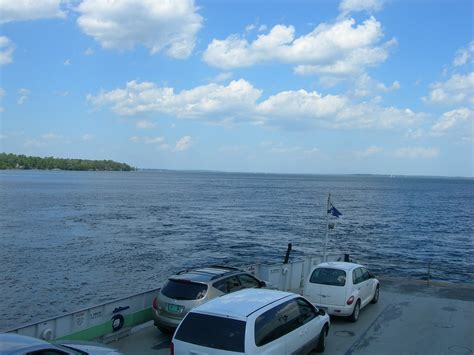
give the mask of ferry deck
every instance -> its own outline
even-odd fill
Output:
[[[394,279],[381,279],[380,301],[376,304],[369,304],[361,312],[358,322],[352,323],[343,318],[331,317],[331,326],[327,340],[326,354],[429,354],[433,355],[462,354],[473,354],[474,348],[474,286],[439,283],[429,284],[425,281],[414,281]],[[126,354],[170,354],[170,337],[159,332],[151,321],[136,328],[126,337],[110,343],[110,345]]]

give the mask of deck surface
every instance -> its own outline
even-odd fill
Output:
[[[469,286],[449,285],[435,285],[427,286],[426,283],[395,280],[381,280],[380,301],[376,305],[370,304],[363,309],[357,323],[351,323],[343,318],[331,317],[331,325],[325,354],[420,354],[473,354],[474,348],[474,288]],[[139,331],[110,345],[127,354],[169,354],[170,338],[160,332],[149,322]]]

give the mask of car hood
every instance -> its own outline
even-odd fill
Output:
[[[107,347],[102,344],[98,343],[82,341],[62,341],[60,342],[56,342],[56,344],[72,348],[83,351],[90,354],[99,355],[122,355],[122,353],[112,348]]]

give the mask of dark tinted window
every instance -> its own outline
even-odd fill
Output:
[[[271,342],[291,332],[303,324],[300,320],[300,312],[298,304],[296,300],[290,300],[267,311],[257,318],[255,324],[255,342],[257,346],[262,346]]]
[[[239,277],[241,284],[243,288],[257,288],[261,287],[259,281],[253,277],[249,275],[245,274],[240,274]]]
[[[308,302],[304,299],[303,298],[299,298],[298,297],[297,302],[299,309],[299,319],[300,323],[305,324],[314,319],[317,315],[315,308]]]
[[[310,282],[313,283],[326,285],[337,286],[344,286],[346,282],[346,272],[343,270],[334,269],[330,268],[316,268],[310,278]]]
[[[196,313],[189,313],[182,322],[175,336],[176,339],[201,346],[224,350],[244,353],[245,329],[246,323],[243,321],[215,316],[207,315]]]
[[[241,289],[242,289],[242,287],[239,280],[237,276],[232,276],[227,278],[226,278],[217,282],[213,284],[214,287],[225,293],[229,293],[237,291]]]
[[[54,349],[42,349],[44,350],[40,350],[36,351],[27,353],[27,355],[68,355],[68,353],[60,350]],[[80,354],[79,352],[78,354]]]
[[[205,296],[207,289],[207,285],[198,283],[194,283],[189,281],[185,281],[177,280],[170,279],[164,286],[161,290],[162,294],[170,298],[180,300],[193,300],[202,298]]]

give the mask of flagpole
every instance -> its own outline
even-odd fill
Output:
[[[329,192],[328,196],[326,213],[327,225],[327,229],[324,243],[323,256],[323,262],[327,261],[326,260],[326,257],[327,243],[329,231],[329,212],[328,214],[330,203],[330,199],[331,195]]]

